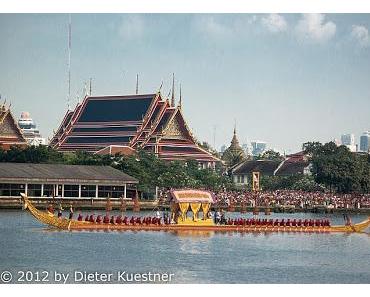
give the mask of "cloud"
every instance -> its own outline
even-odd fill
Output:
[[[270,32],[275,33],[286,31],[288,27],[288,25],[284,17],[278,14],[269,14],[269,15],[262,18],[261,21],[262,25],[266,27]]]
[[[252,15],[251,17],[247,19],[247,23],[250,25],[251,25],[257,22],[258,18],[257,15]]]
[[[134,15],[126,15],[122,17],[122,21],[119,26],[118,30],[121,37],[126,40],[132,40],[134,39],[142,36],[144,32],[144,21],[140,16]]]
[[[336,32],[336,24],[330,21],[325,22],[325,14],[304,14],[302,18],[298,23],[296,27],[296,33],[298,34],[298,38],[304,41],[309,41],[317,43],[323,43],[333,38]]]
[[[351,35],[353,39],[355,39],[360,47],[365,48],[370,46],[370,41],[368,29],[366,27],[359,25],[353,25],[352,28]]]
[[[224,35],[229,33],[230,29],[230,28],[216,20],[213,16],[206,16],[198,19],[197,20],[196,26],[197,26],[199,30],[207,34],[210,34],[215,36],[219,36]]]

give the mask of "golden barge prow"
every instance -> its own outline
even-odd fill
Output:
[[[121,223],[101,223],[64,218],[59,218],[48,212],[39,210],[35,207],[25,194],[20,193],[24,204],[24,209],[29,211],[37,220],[47,225],[58,229],[67,230],[110,230],[133,231],[198,231],[231,232],[343,232],[347,233],[362,232],[370,226],[370,217],[363,221],[357,224],[353,224],[332,226],[278,226],[268,224],[264,225],[218,225],[214,223],[212,219],[208,218],[208,214],[213,198],[211,194],[207,191],[189,190],[172,191],[171,210],[171,224],[155,223],[129,224]],[[192,211],[192,218],[187,217],[189,206]],[[203,212],[203,218],[197,218],[201,208]]]

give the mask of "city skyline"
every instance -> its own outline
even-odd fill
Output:
[[[370,44],[368,32],[370,18],[368,14],[350,15],[253,14],[217,15],[210,14],[156,15],[118,15],[72,14],[71,94],[73,107],[77,102],[75,96],[78,91],[81,99],[84,84],[92,77],[92,95],[119,94],[131,94],[135,92],[136,74],[139,74],[139,93],[155,93],[163,81],[162,93],[165,97],[171,89],[171,75],[175,72],[177,101],[181,82],[184,115],[198,140],[219,146],[230,143],[235,120],[240,144],[261,138],[274,148],[295,153],[305,141],[330,141],[348,131],[356,135],[356,144],[364,131],[369,130],[370,88],[367,79],[370,73]],[[50,137],[61,121],[67,108],[68,14],[44,15],[4,15],[0,16],[0,37],[4,44],[0,48],[0,62],[1,66],[0,92],[12,105],[13,114],[18,118],[22,111],[29,111],[44,136]]]

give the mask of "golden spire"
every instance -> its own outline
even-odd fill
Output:
[[[234,149],[238,149],[241,148],[239,144],[239,142],[237,138],[236,131],[236,119],[234,125],[233,137],[231,142],[231,146],[230,147]]]

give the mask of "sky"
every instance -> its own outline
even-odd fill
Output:
[[[281,152],[292,153],[301,149],[302,143],[309,141],[328,142],[346,133],[353,133],[357,144],[361,134],[370,128],[370,14],[72,14],[71,65],[71,105],[75,106],[83,97],[85,84],[92,77],[92,95],[126,95],[135,93],[136,74],[139,74],[139,93],[156,93],[163,80],[162,95],[167,96],[171,89],[172,73],[175,73],[175,96],[179,99],[179,85],[182,85],[183,111],[188,124],[198,140],[207,142],[218,149],[224,144],[229,145],[235,124],[240,144],[256,140],[266,141],[269,147]],[[18,118],[22,111],[29,111],[44,137],[50,137],[57,128],[67,109],[68,85],[68,14],[0,14],[0,93],[11,105],[12,112]]]

